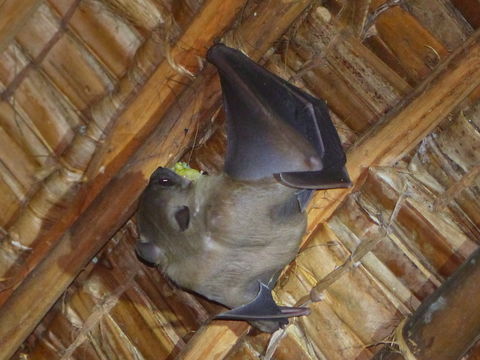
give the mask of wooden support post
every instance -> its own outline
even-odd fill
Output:
[[[475,343],[480,333],[480,312],[478,304],[480,297],[480,249],[478,249],[467,259],[463,265],[432,294],[424,301],[412,316],[402,323],[397,335],[396,342],[402,355],[398,354],[398,350],[387,350],[379,352],[374,359],[392,360],[403,359],[432,360],[449,360],[460,359]]]
[[[235,321],[218,321],[203,327],[196,333],[194,337],[189,340],[186,347],[176,358],[176,360],[219,359],[222,359],[237,342],[239,338],[245,334],[249,327],[246,323]]]

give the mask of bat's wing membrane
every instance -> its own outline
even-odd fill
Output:
[[[345,166],[345,156],[338,135],[329,115],[327,107],[324,102],[311,96],[261,67],[237,50],[219,44],[211,47],[206,58],[215,65],[219,72],[222,86],[227,122],[228,141],[225,168],[226,173],[235,178],[243,180],[255,180],[275,175],[278,180],[288,186],[306,189],[323,189],[337,187],[346,187],[351,185]]]

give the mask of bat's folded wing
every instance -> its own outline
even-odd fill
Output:
[[[235,178],[243,180],[254,180],[274,176],[285,185],[305,189],[324,189],[338,187],[346,187],[351,185],[345,166],[346,159],[336,130],[330,118],[326,104],[321,100],[313,97],[263,68],[238,51],[217,43],[210,49],[206,58],[216,66],[219,72],[222,86],[227,122],[228,141],[225,168],[226,173]]]
[[[290,317],[308,315],[311,311],[305,307],[288,307],[278,306],[274,301],[272,297],[270,288],[259,281],[260,288],[256,297],[249,303],[225,312],[219,314],[215,316],[215,319],[242,320],[250,321],[263,320],[278,320],[283,326],[288,323],[286,319]]]

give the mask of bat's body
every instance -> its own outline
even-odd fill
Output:
[[[238,181],[226,175],[218,176],[203,176],[194,184],[185,181],[185,188],[178,191],[175,197],[170,196],[171,189],[165,193],[150,185],[142,198],[142,203],[146,203],[140,210],[138,219],[140,228],[147,228],[153,225],[156,239],[161,241],[163,252],[159,263],[165,273],[179,285],[204,295],[213,300],[233,308],[251,301],[258,292],[258,281],[268,284],[274,275],[293,259],[297,251],[300,239],[304,231],[306,222],[305,215],[299,211],[294,189],[278,184],[274,179],[254,182]],[[190,210],[190,222],[187,230],[181,231],[175,220],[168,224],[168,215],[158,211],[159,207],[177,209],[186,205]],[[147,242],[151,237],[142,233],[142,241]],[[174,215],[170,214],[170,219],[174,219]],[[217,192],[221,189],[221,195]]]
[[[208,59],[219,67],[228,121],[228,146],[224,173],[217,176],[201,176],[197,181],[191,181],[165,168],[157,168],[141,198],[138,213],[138,223],[141,235],[137,250],[142,258],[157,265],[180,286],[189,289],[234,309],[222,317],[252,320],[256,326],[265,331],[273,331],[286,322],[285,317],[306,314],[303,309],[278,308],[267,291],[259,291],[259,284],[274,285],[278,274],[295,256],[306,225],[305,207],[313,189],[346,186],[350,184],[344,168],[345,158],[336,133],[324,104],[279,79],[254,63],[240,53],[218,44],[210,50]],[[244,307],[255,298],[254,305]]]

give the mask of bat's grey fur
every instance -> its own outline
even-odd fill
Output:
[[[300,212],[294,189],[286,187],[271,179],[251,182],[235,180],[225,174],[217,176],[202,176],[198,181],[193,182],[172,173],[174,185],[165,187],[155,181],[155,173],[141,198],[137,220],[141,235],[138,250],[141,256],[159,265],[163,272],[178,285],[232,308],[248,303],[258,294],[258,279],[266,284],[287,264],[294,258],[306,225],[306,215]],[[186,205],[190,211],[190,220],[188,228],[182,232],[175,218],[175,212]],[[270,332],[279,327],[274,321],[254,322],[261,330]],[[169,169],[161,169],[164,173]],[[142,243],[146,251],[142,251]]]

